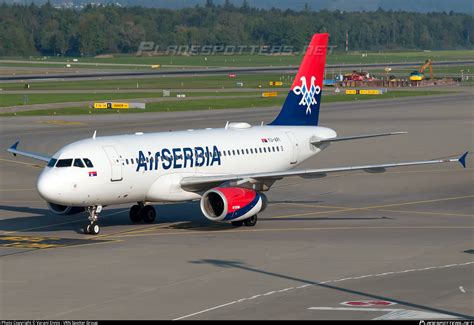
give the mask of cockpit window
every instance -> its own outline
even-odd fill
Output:
[[[47,167],[54,167],[57,161],[58,160],[53,158],[51,159],[50,160],[47,165]]]
[[[76,158],[74,161],[74,162],[73,166],[76,167],[84,168],[85,167],[84,164],[81,159]]]
[[[92,162],[88,159],[87,158],[83,158],[83,160],[85,164],[88,168],[92,168],[93,166]]]
[[[70,167],[72,165],[73,159],[62,159],[58,160],[58,161],[56,165],[56,167]]]

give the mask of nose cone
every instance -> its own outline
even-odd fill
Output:
[[[59,183],[59,177],[53,174],[46,169],[40,176],[37,183],[37,189],[39,193],[42,198],[49,202],[56,203],[60,204],[61,196],[61,186]]]

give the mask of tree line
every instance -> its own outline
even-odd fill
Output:
[[[302,11],[251,8],[245,1],[239,8],[228,1],[221,5],[215,5],[209,0],[206,5],[176,10],[138,7],[98,6],[88,6],[81,10],[55,8],[49,3],[42,5],[0,5],[0,56],[56,55],[79,56],[90,56],[107,53],[135,53],[142,41],[153,42],[163,48],[172,45],[234,45],[247,45],[290,46],[298,50],[303,49],[314,32],[330,32],[330,45],[336,45],[338,50],[345,50],[346,32],[349,37],[349,50],[469,49],[473,48],[474,28],[474,17],[468,14],[456,13],[420,13],[380,10],[369,12],[313,11],[307,6]]]

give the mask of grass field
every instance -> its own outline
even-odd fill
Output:
[[[24,94],[0,94],[0,107],[16,106],[25,105],[55,103],[77,102],[86,101],[99,101],[124,100],[146,98],[159,98],[163,97],[161,92],[153,93],[137,93],[100,93],[96,94],[86,93],[56,94],[31,94],[27,95],[28,102],[24,103]],[[258,92],[246,92],[242,93],[232,92],[193,92],[185,94],[187,98],[210,96],[241,96],[246,97],[250,96],[257,97],[262,94]]]
[[[127,55],[119,54],[109,58],[78,58],[79,62],[72,62],[72,58],[62,57],[49,57],[45,60],[41,57],[34,57],[30,59],[20,58],[2,58],[13,60],[25,60],[33,64],[42,66],[42,62],[70,62],[73,68],[90,68],[95,66],[85,65],[81,65],[81,63],[95,63],[98,67],[115,69],[120,67],[112,64],[137,65],[137,68],[147,68],[139,65],[153,65],[158,64],[166,66],[196,66],[219,67],[270,66],[280,66],[299,65],[301,58],[301,54],[287,55],[251,55],[247,54],[237,55],[218,55],[164,56],[140,57],[133,55]],[[351,52],[347,53],[335,51],[328,55],[327,64],[333,64],[352,63],[356,64],[363,63],[415,62],[424,62],[428,57],[435,61],[472,60],[474,56],[474,50],[458,50],[456,51],[423,51],[401,52]],[[64,67],[63,63],[57,65]],[[367,53],[367,56],[361,55]]]
[[[71,108],[25,111],[24,112],[0,114],[0,116],[34,116],[57,115],[105,114],[120,114],[177,111],[202,110],[240,108],[270,107],[283,105],[284,96],[269,98],[263,98],[255,97],[251,98],[213,99],[199,99],[176,101],[167,101],[156,103],[149,103],[146,110],[131,109],[129,110],[91,110],[87,108]],[[454,92],[444,91],[392,91],[382,95],[347,95],[341,94],[328,96],[324,96],[323,103],[339,102],[343,102],[359,100],[372,100],[413,96],[424,96],[444,94]]]
[[[237,82],[243,82],[245,88],[250,88],[269,87],[268,81],[283,81],[283,86],[280,88],[287,88],[291,85],[293,78],[293,74],[237,74],[237,78],[230,78],[226,75],[204,76],[199,75],[193,76],[183,76],[177,77],[163,76],[152,78],[100,80],[66,81],[44,82],[30,82],[31,89],[38,90],[47,90],[51,89],[58,90],[112,90],[137,89],[137,84],[139,89],[222,89],[241,88],[236,85]],[[465,75],[474,75],[474,66],[464,65],[458,66],[446,66],[434,67],[433,71],[435,76],[439,74],[459,77],[463,69]],[[0,89],[7,90],[24,90],[24,82],[15,82],[13,83],[4,83],[0,84]],[[402,77],[408,77],[410,73],[414,68],[395,68],[389,73]],[[330,68],[326,70],[326,78],[333,78],[335,74],[343,73],[350,73],[353,69],[332,69]],[[386,73],[382,68],[375,68],[373,69],[367,69],[370,73],[379,77],[384,77]]]
[[[284,82],[284,87],[288,88],[292,81],[293,75],[271,74],[243,74],[236,77],[238,78],[230,78],[226,75],[224,76],[201,76],[171,77],[165,76],[154,78],[130,79],[98,80],[76,81],[44,82],[40,82],[30,83],[31,89],[44,90],[50,89],[61,90],[70,90],[93,89],[97,90],[112,89],[137,89],[137,83],[139,88],[150,89],[209,89],[238,88],[236,82],[243,82],[245,88],[256,88],[260,85],[263,87],[268,87],[271,80]],[[4,90],[24,90],[24,83],[19,82],[7,83],[0,84],[0,88]]]

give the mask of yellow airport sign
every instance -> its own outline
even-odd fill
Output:
[[[279,94],[276,92],[263,92],[262,95],[263,98],[271,97],[275,97]]]
[[[362,89],[358,90],[354,89],[348,89],[344,91],[346,95],[354,95],[358,94],[363,95],[380,95],[384,93],[383,89]]]
[[[130,104],[129,103],[109,102],[94,102],[93,104],[93,108],[98,109],[128,109],[130,108]]]
[[[111,108],[114,109],[129,109],[129,103],[111,103]]]
[[[279,81],[269,81],[269,85],[272,86],[282,86],[283,84],[283,82]]]
[[[362,89],[358,92],[362,95],[378,95],[383,93],[378,89],[366,90],[362,90]]]
[[[101,102],[97,102],[93,103],[93,108],[98,109],[106,109],[107,107],[107,103]]]

